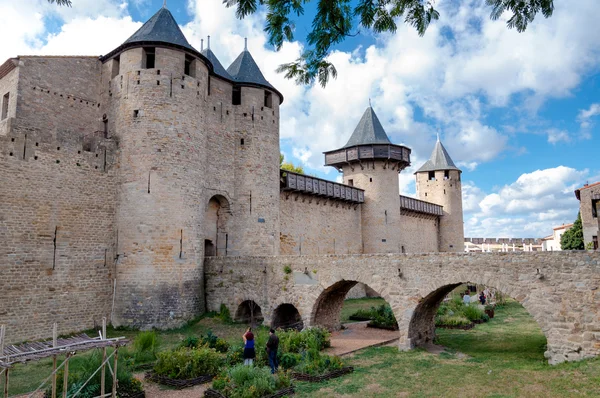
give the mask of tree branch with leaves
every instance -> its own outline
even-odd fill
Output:
[[[48,2],[52,4],[56,4],[60,6],[64,6],[71,7],[72,5],[72,4],[71,0],[48,0]]]
[[[397,20],[416,28],[419,35],[423,36],[431,23],[440,17],[439,12],[434,8],[435,0],[341,0],[313,0],[319,3],[312,22],[312,29],[305,38],[308,48],[296,61],[278,66],[277,72],[285,74],[286,79],[294,79],[297,84],[308,85],[318,81],[321,86],[325,87],[331,78],[336,78],[337,74],[335,66],[326,59],[334,46],[342,42],[348,37],[360,34],[362,28],[377,33],[397,33]],[[266,18],[264,30],[267,34],[269,43],[278,51],[285,41],[294,41],[295,24],[293,18],[304,15],[304,5],[312,0],[222,0],[227,7],[235,7],[237,18],[242,19],[257,12],[261,6],[266,8]],[[486,0],[486,5],[492,8],[490,18],[497,21],[504,12],[513,13],[507,22],[508,28],[523,32],[539,13],[548,18],[553,14],[554,8],[553,0]]]

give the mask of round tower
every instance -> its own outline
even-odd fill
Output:
[[[443,206],[443,214],[439,219],[438,246],[440,252],[464,252],[464,232],[462,203],[461,170],[456,167],[438,136],[436,144],[429,160],[415,173],[417,196],[421,200],[437,204]]]
[[[410,164],[410,149],[403,146],[392,144],[380,122],[372,108],[368,107],[354,131],[348,143],[343,147],[333,151],[325,152],[325,164],[336,168],[343,173],[343,184],[351,185],[364,190],[365,201],[361,208],[363,253],[388,253],[401,252],[400,241],[400,203],[398,173]]]
[[[236,178],[236,191],[240,201],[240,205],[236,216],[238,220],[237,227],[238,242],[236,251],[240,255],[278,255],[280,243],[279,198],[280,193],[279,180],[279,108],[283,100],[283,95],[266,80],[247,48],[247,42],[244,49],[227,69],[235,84],[233,88],[232,100],[237,138],[235,162]]]
[[[114,137],[119,141],[119,186],[117,194],[116,273],[113,324],[147,328],[153,327],[164,328],[177,326],[204,310],[203,273],[204,249],[203,212],[199,210],[204,201],[203,192],[207,146],[204,118],[209,75],[212,71],[212,64],[188,43],[170,12],[164,6],[131,37],[115,50],[103,57],[103,99],[107,135]]]

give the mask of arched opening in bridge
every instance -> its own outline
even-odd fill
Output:
[[[277,328],[288,329],[295,329],[299,330],[303,329],[304,325],[302,318],[299,312],[295,306],[289,303],[285,303],[280,305],[275,309],[273,313],[271,327],[275,329]]]
[[[547,340],[534,315],[520,304],[527,295],[518,293],[514,299],[500,291],[488,286],[466,282],[449,284],[438,288],[420,300],[414,311],[409,324],[408,337],[412,348],[428,346],[434,344],[446,345],[454,349],[491,352],[500,347],[502,351],[513,351],[514,356],[526,356],[543,359]],[[482,320],[472,319],[473,313],[467,314],[467,307],[473,310],[477,309],[480,314],[485,311]],[[485,307],[478,301],[479,297],[485,289],[486,293]],[[457,335],[462,336],[455,341],[456,347],[452,344]],[[500,318],[488,319],[500,313]],[[447,329],[466,329],[460,331]],[[465,301],[465,294],[470,297]],[[470,321],[467,325],[466,320]]]
[[[231,217],[231,213],[229,201],[223,195],[214,195],[209,201],[206,208],[204,221],[205,241],[205,256],[224,256],[228,255],[230,244],[229,230],[228,225]]]
[[[356,286],[360,287],[359,292],[362,298],[371,298],[380,297],[380,294],[365,284],[350,280],[342,280],[334,284],[322,292],[316,302],[313,311],[313,325],[317,326],[321,326],[333,331],[338,330],[342,328],[342,311],[346,298],[353,299],[349,293],[356,289]],[[397,322],[391,311],[390,305],[381,298],[374,303],[372,301],[366,303],[365,309],[370,310],[373,306],[377,310],[379,309],[392,320],[389,324],[390,327],[397,329]]]
[[[252,300],[246,300],[239,305],[234,318],[235,321],[249,324],[254,327],[254,326],[262,324],[264,318],[262,314],[261,307]]]

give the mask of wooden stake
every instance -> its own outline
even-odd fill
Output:
[[[8,391],[9,387],[9,368],[6,368],[5,371],[5,376],[4,393],[4,397],[7,398],[9,397]]]
[[[116,398],[117,384],[117,373],[118,353],[118,347],[115,347],[114,358],[114,368],[112,392],[111,398]]]
[[[56,398],[57,386],[57,376],[56,372],[57,364],[57,357],[55,354],[53,357],[53,366],[52,387],[52,398]],[[53,347],[57,347],[57,323],[53,323]]]
[[[103,349],[102,363],[101,374],[101,397],[104,398],[105,392],[105,369],[106,363],[107,349],[105,346]],[[105,316],[102,320],[102,339],[106,339],[106,319]]]
[[[62,396],[63,398],[67,398],[68,384],[69,363],[71,353],[67,353],[66,356],[64,368],[63,387],[63,391]]]

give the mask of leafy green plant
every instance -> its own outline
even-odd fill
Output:
[[[285,265],[283,268],[284,273],[286,274],[290,274],[292,273],[292,269],[289,265]]]
[[[232,321],[231,315],[229,310],[227,306],[225,304],[221,304],[219,314],[216,316],[219,318],[224,322],[229,323],[233,322]]]
[[[291,385],[291,378],[288,373],[282,372],[272,375],[268,367],[255,367],[251,366],[237,365],[222,372],[218,377],[214,379],[212,387],[228,398],[258,398],[275,392]]]
[[[321,375],[336,370],[341,369],[344,365],[339,357],[324,355],[315,350],[308,350],[302,354],[302,360],[292,369],[295,371],[300,373],[312,375],[312,376]]]
[[[437,316],[435,322],[436,326],[469,326],[472,322],[465,316],[461,314],[455,314],[453,315],[449,315]]]
[[[483,319],[484,315],[485,315],[484,311],[480,309],[478,305],[468,305],[470,306],[465,306],[462,311],[462,313],[465,317],[471,321],[475,321]]]
[[[198,348],[187,348],[183,347],[175,350],[160,352],[157,356],[158,358],[153,370],[159,375],[166,376],[175,379],[189,379],[205,375],[214,375],[218,373],[220,369],[224,364],[225,358],[214,349],[202,346]]]
[[[188,336],[180,343],[180,347],[195,348],[199,346],[200,340],[198,337],[192,336]]]
[[[290,369],[298,365],[302,359],[302,355],[300,354],[286,352],[278,356],[280,366],[285,369]]]
[[[328,347],[330,347],[330,334],[328,330],[318,327],[301,330],[300,332],[296,330],[279,331],[278,334],[280,342],[279,348],[282,353],[300,353],[307,350],[312,349],[319,351]]]

